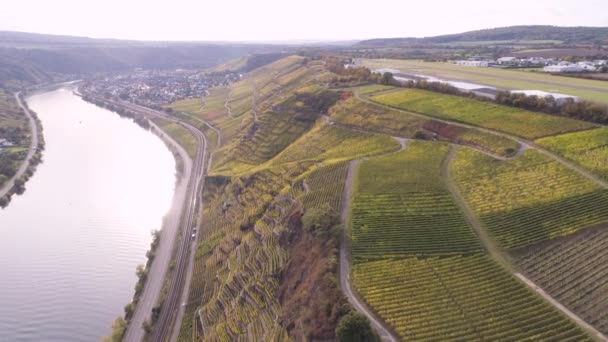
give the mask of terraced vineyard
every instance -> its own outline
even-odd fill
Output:
[[[348,163],[342,162],[325,166],[311,173],[304,181],[306,185],[307,191],[301,200],[306,208],[319,208],[328,205],[337,212],[340,212],[342,205],[342,195],[344,191],[345,180],[348,172]]]
[[[275,276],[286,264],[288,257],[284,249],[280,247],[278,237],[285,228],[287,217],[295,203],[292,197],[301,197],[301,190],[288,188],[290,181],[305,171],[308,166],[304,164],[295,167],[267,170],[244,177],[230,184],[211,198],[202,220],[200,243],[196,252],[192,284],[188,298],[196,308],[192,319],[184,320],[179,340],[207,340],[230,341],[248,338],[256,338],[260,340],[287,340],[286,330],[275,320],[281,309],[275,294],[279,285]],[[274,198],[271,194],[281,192],[285,195]],[[221,194],[235,194],[228,198]]]
[[[313,216],[340,213],[345,193],[350,193],[346,243],[340,253],[350,251],[352,287],[371,310],[405,341],[583,341],[590,340],[580,328],[522,282],[493,254],[508,251],[523,273],[588,322],[605,332],[608,308],[602,299],[608,294],[607,230],[584,228],[608,224],[608,191],[545,155],[532,149],[517,154],[520,147],[515,140],[474,129],[459,127],[351,97],[328,89],[326,83],[336,84],[341,76],[325,69],[324,60],[292,56],[253,70],[228,89],[213,89],[197,113],[197,101],[179,104],[180,108],[211,122],[222,132],[222,146],[215,150],[211,174],[207,177],[191,286],[178,341],[278,341],[335,338],[335,325],[351,309],[341,295],[337,280],[339,220],[332,216],[332,223],[319,230]],[[603,163],[592,161],[604,151],[605,129],[593,129],[588,123],[503,107],[488,103],[416,90],[395,90],[378,84],[355,88],[358,93],[388,105],[531,138],[576,132],[543,139],[537,142],[602,175]],[[488,254],[476,232],[483,236],[483,228],[503,248]],[[447,180],[454,179],[473,214],[451,192]],[[360,160],[352,184],[345,185],[351,160]],[[392,136],[409,138],[403,150]],[[450,143],[471,146],[485,153],[469,148],[456,148]],[[229,118],[225,104],[227,99],[233,115]],[[355,82],[345,81],[340,89],[346,89]],[[476,225],[474,214],[484,225]]]
[[[393,326],[404,341],[592,341],[583,332],[506,273],[486,255],[477,255],[442,258],[435,257],[424,259],[411,258],[376,261],[354,265],[353,282],[363,297],[377,313]]]
[[[398,150],[400,144],[394,139],[385,135],[379,135],[364,133],[337,127],[331,126],[319,119],[314,128],[292,144],[272,160],[273,164],[279,164],[302,160],[331,161],[333,162],[358,158]]]
[[[608,127],[604,127],[596,129],[580,132],[566,134],[553,137],[545,138],[535,141],[540,145],[545,147],[550,150],[554,151],[560,155],[582,165],[607,180],[608,180]]]
[[[504,132],[527,138],[538,138],[562,133],[582,130],[594,127],[592,124],[575,120],[522,110],[466,98],[455,96],[435,93],[423,90],[412,89],[371,97],[372,101],[400,109],[423,113],[440,118],[458,121]]]
[[[421,129],[428,120],[418,118],[401,112],[383,108],[379,106],[375,106],[361,101],[354,97],[352,97],[345,101],[342,101],[332,108],[329,114],[334,121],[342,124],[369,130],[408,138],[412,138],[417,131]]]
[[[600,189],[596,184],[553,160],[533,150],[528,150],[520,157],[509,161],[501,162],[471,150],[461,149],[458,153],[452,169],[461,190],[469,204],[485,224],[492,235],[504,248],[520,247],[569,234],[581,229],[608,221],[608,191]]]
[[[363,161],[358,171],[352,208],[352,249],[353,261],[357,263],[369,260],[399,257],[414,255],[420,256],[431,255],[450,255],[477,252],[482,249],[478,240],[467,224],[463,215],[444,186],[441,179],[440,166],[448,150],[448,145],[436,143],[411,142],[404,151]]]
[[[608,334],[608,276],[608,225],[594,229],[582,231],[571,236],[554,240],[517,251],[513,253],[519,266],[529,278],[544,289],[550,295],[604,334]]]

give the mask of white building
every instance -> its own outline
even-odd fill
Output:
[[[544,73],[545,72],[554,73],[571,73],[582,72],[586,70],[586,69],[580,66],[576,65],[572,65],[568,64],[569,65],[557,65],[547,66],[543,68]]]
[[[539,90],[514,90],[510,93],[519,94],[524,94],[527,96],[536,96],[540,98],[544,98],[550,96],[554,98],[558,104],[561,104],[572,98],[573,101],[579,101],[579,98],[575,96],[556,93],[547,92]]]
[[[516,57],[502,57],[498,59],[497,62],[500,65],[513,65],[518,64],[518,58]]]
[[[463,60],[455,61],[456,65],[462,66],[475,67],[487,67],[489,66],[489,62],[487,61],[473,61]]]

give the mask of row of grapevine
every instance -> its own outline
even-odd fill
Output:
[[[503,270],[489,256],[477,254],[472,256],[436,257],[424,259],[414,258],[375,261],[355,265],[353,271],[353,283],[368,304],[406,341],[582,341],[589,340],[582,331]]]
[[[417,255],[450,255],[482,251],[482,247],[477,238],[467,223],[462,213],[445,187],[441,178],[441,164],[448,151],[448,144],[413,141],[401,152],[363,161],[359,168],[355,188],[355,195],[351,208],[351,232],[353,261],[357,263],[369,260]]]
[[[406,150],[395,154],[362,161],[356,179],[354,199],[351,205],[351,229],[353,265],[352,276],[353,285],[363,299],[403,340],[438,341],[580,341],[589,340],[582,331],[500,266],[486,253],[444,184],[448,144],[415,141],[409,143]]]
[[[337,161],[353,159],[399,150],[399,143],[390,137],[385,135],[379,135],[364,133],[337,127],[331,126],[320,120],[312,129],[297,140],[272,160],[273,164],[279,164],[303,160],[326,161],[332,160]]]
[[[550,295],[604,334],[608,334],[608,270],[608,231],[605,226],[586,230],[568,237],[562,238],[515,252],[514,256],[519,266],[529,278],[544,289]]]
[[[185,340],[190,340],[192,334],[199,340],[235,341],[240,340],[285,340],[288,334],[276,319],[281,314],[281,308],[275,295],[279,286],[277,276],[288,262],[288,255],[279,243],[279,237],[284,230],[288,216],[298,204],[292,198],[301,197],[304,190],[300,188],[291,188],[290,184],[307,170],[307,165],[293,164],[289,167],[278,167],[235,178],[222,189],[206,194],[207,202],[202,221],[200,242],[196,250],[193,276],[188,300],[198,306],[189,324],[184,324],[180,336]]]
[[[547,148],[555,152],[564,157],[576,162],[608,180],[608,127],[604,127],[591,130],[580,132],[566,134],[553,137],[544,138],[537,141],[538,144]]]
[[[306,193],[302,199],[305,208],[320,208],[328,205],[337,212],[340,212],[342,205],[342,200],[346,176],[348,171],[348,163],[342,162],[325,166],[311,173],[304,181]]]
[[[519,247],[570,234],[580,229],[608,221],[608,191],[601,189],[593,182],[539,152],[528,150],[521,156],[512,160],[501,162],[471,150],[459,149],[452,171],[467,201],[485,224],[490,232],[501,245],[506,248]]]
[[[398,136],[411,138],[415,137],[417,132],[427,132],[427,135],[433,135],[436,139],[449,141],[457,144],[473,146],[503,156],[509,156],[516,152],[519,147],[518,143],[511,139],[473,129],[460,127],[429,119],[422,119],[407,113],[364,102],[352,97],[340,103],[332,108],[330,114],[333,120],[342,124],[361,129]]]

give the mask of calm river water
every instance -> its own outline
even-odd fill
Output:
[[[145,251],[149,248],[151,230],[160,228],[163,216],[169,210],[175,184],[175,163],[171,153],[160,139],[131,122],[115,114],[85,102],[66,88],[31,96],[27,101],[42,121],[46,146],[42,163],[35,174],[26,185],[27,190],[23,195],[14,197],[9,206],[0,213],[0,341],[99,341],[100,337],[109,334],[112,320],[123,313],[123,308],[130,300],[136,280],[135,265],[145,262]]]

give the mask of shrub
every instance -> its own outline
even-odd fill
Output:
[[[351,311],[340,320],[336,329],[337,340],[341,342],[373,342],[378,341],[378,339],[371,327],[369,320],[363,315],[357,312]]]

